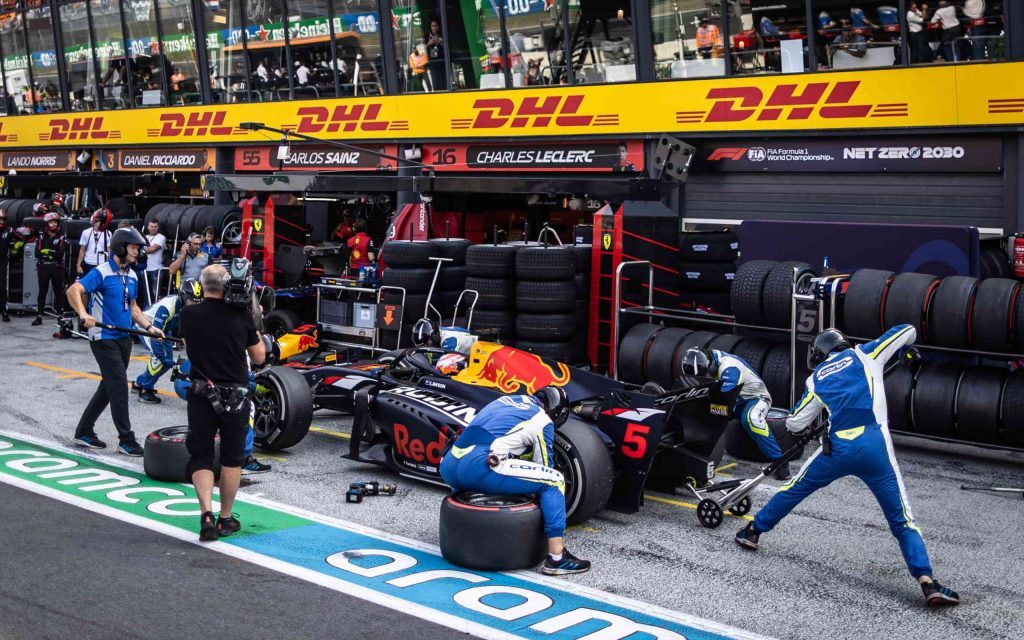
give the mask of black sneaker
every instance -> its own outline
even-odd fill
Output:
[[[235,532],[239,531],[241,527],[240,521],[232,513],[232,516],[227,518],[220,516],[218,517],[216,525],[216,531],[220,537],[225,537],[230,535]]]
[[[41,325],[43,321],[41,316],[37,316],[33,321],[30,326],[37,326]]]
[[[162,401],[157,395],[154,390],[142,390],[139,395],[138,401],[142,403],[153,404],[160,404]]]
[[[788,481],[791,477],[791,473],[789,463],[787,462],[782,465],[775,471],[774,475],[775,479],[782,481]]]
[[[218,527],[216,521],[212,512],[204,512],[201,516],[200,531],[199,535],[200,541],[215,541],[219,539]]]
[[[131,384],[131,391],[134,393],[141,393],[144,389],[144,388],[134,381],[132,381]]]
[[[948,606],[953,606],[959,604],[960,598],[958,594],[950,588],[942,586],[938,581],[932,580],[933,581],[921,584],[926,601],[927,606],[931,607]]]
[[[87,447],[97,449],[102,449],[106,448],[107,444],[94,435],[82,435],[74,438],[74,442]]]
[[[563,549],[562,558],[557,561],[553,560],[550,555],[546,557],[542,567],[542,572],[547,575],[565,575],[583,573],[589,570],[591,566],[591,562],[586,560],[582,560],[572,555],[567,549]]]
[[[268,472],[271,470],[271,465],[267,464],[261,462],[253,456],[247,458],[242,467],[242,474],[245,475],[256,474]]]
[[[121,443],[118,447],[118,451],[123,454],[130,457],[141,457],[145,454],[143,449],[137,442],[131,441],[133,442],[127,442]]]
[[[759,547],[759,537],[760,533],[754,530],[753,523],[748,523],[745,527],[736,534],[735,541],[742,547],[747,549],[756,551]]]

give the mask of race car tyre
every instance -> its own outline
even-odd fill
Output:
[[[792,310],[794,273],[798,281],[807,274],[815,275],[810,265],[804,262],[794,261],[780,262],[772,269],[765,281],[762,291],[762,307],[767,325],[772,327],[789,328],[792,323]]]
[[[716,338],[718,334],[708,331],[695,331],[688,334],[683,340],[678,349],[678,357],[681,358],[683,353],[690,348],[705,348],[712,340]]]
[[[608,448],[593,426],[571,418],[555,431],[553,465],[564,475],[567,518],[569,524],[579,523],[595,515],[604,508],[611,494],[615,478],[611,457]]]
[[[262,320],[264,331],[276,339],[288,333],[301,324],[303,324],[299,316],[293,311],[286,309],[276,309],[264,315]]]
[[[547,543],[543,530],[543,519],[541,510],[534,496],[504,496],[467,492],[459,492],[445,497],[441,506],[439,524],[439,544],[442,556],[454,565],[483,571],[504,571],[530,568],[543,561],[547,548]]]
[[[734,281],[736,268],[734,263],[687,263],[680,263],[678,268],[679,278],[679,291],[725,292],[729,292]]]
[[[441,268],[437,281],[437,287],[446,291],[459,293],[465,289],[465,285],[467,278],[466,266],[454,266],[446,265]]]
[[[909,432],[914,430],[911,418],[911,404],[916,371],[914,367],[904,365],[895,368],[884,378],[884,387],[887,404],[887,412],[890,429]]]
[[[508,310],[478,309],[473,312],[471,332],[486,340],[507,343],[507,341],[515,337],[515,313]]]
[[[731,290],[731,302],[736,321],[743,324],[763,325],[765,318],[762,303],[762,291],[766,280],[772,269],[776,266],[777,262],[765,260],[753,260],[744,263],[737,268],[734,281]]]
[[[525,340],[517,336],[516,344],[516,348],[526,351],[545,358],[562,362],[569,362],[573,356],[573,341],[559,341],[551,342],[547,341]]]
[[[579,244],[571,246],[574,253],[575,261],[575,272],[579,274],[589,274],[592,269],[592,258],[593,246],[590,244]]]
[[[256,374],[256,389],[252,397],[254,415],[253,424],[256,445],[265,450],[282,450],[299,443],[307,434],[312,420],[313,404],[312,392],[303,375],[291,368],[275,366]]]
[[[164,212],[173,204],[167,203],[158,203],[148,210],[144,218],[146,225],[150,222],[155,219],[162,222],[161,217],[162,219]]]
[[[188,231],[180,228],[180,221],[184,211],[188,209],[188,205],[173,205],[166,209],[161,221],[161,233],[172,243],[176,238],[179,245],[173,248],[172,255],[177,254],[180,250],[181,243],[188,237]]]
[[[732,456],[739,459],[757,462],[766,462],[770,460],[764,455],[750,436],[743,428],[738,419],[731,419],[727,425],[725,431],[725,450]],[[782,424],[775,424],[769,420],[769,425],[781,449],[785,451],[795,444],[794,438]]]
[[[77,243],[83,232],[92,226],[87,218],[82,220],[67,220],[65,223],[65,233],[69,241]]]
[[[940,279],[930,274],[914,273],[901,273],[894,278],[885,302],[883,319],[884,329],[903,324],[912,324],[923,341],[929,341],[930,337],[927,333],[926,323],[934,293],[940,283]]]
[[[435,271],[429,268],[409,268],[390,266],[383,270],[381,283],[386,286],[399,287],[406,289],[407,294],[427,293],[433,280]]]
[[[514,306],[515,286],[515,280],[492,278],[484,278],[473,276],[468,276],[465,282],[465,289],[476,291],[479,295],[476,305],[476,310],[490,310],[507,309]]]
[[[575,300],[589,300],[590,296],[591,282],[590,275],[585,273],[578,273],[573,277],[575,292]]]
[[[558,281],[571,280],[576,273],[575,251],[567,246],[543,246],[541,247],[527,247],[518,251],[515,258],[515,269],[516,277],[523,280],[540,281]]]
[[[575,289],[573,281],[536,282],[519,280],[516,284],[516,310],[524,312],[546,312],[551,313],[572,311],[575,300]]]
[[[429,258],[434,255],[435,247],[427,242],[421,241],[389,240],[384,243],[381,252],[381,258],[388,266],[411,267],[430,267]]]
[[[790,343],[776,343],[768,353],[763,369],[762,378],[772,398],[772,405],[787,408],[794,405],[790,402]]]
[[[516,319],[516,336],[532,340],[554,340],[558,341],[571,339],[576,332],[575,325],[575,314],[544,314],[518,313]]]
[[[466,254],[466,263],[468,274],[475,277],[511,279],[515,277],[515,257],[519,247],[511,245],[504,245],[482,244],[469,247]]]
[[[589,322],[589,301],[585,300],[577,300],[574,305],[574,325],[577,330],[585,333],[588,328]]]
[[[955,437],[957,388],[962,375],[962,370],[958,365],[948,364],[926,364],[919,371],[916,378],[912,398],[912,423],[916,432],[929,435],[950,438]]]
[[[225,247],[230,246],[239,246],[242,242],[245,235],[242,228],[242,221],[243,215],[241,209],[236,207],[225,213],[220,224],[215,226],[219,229],[218,233],[222,243]]]
[[[990,444],[998,444],[1000,440],[1000,407],[1006,375],[1004,371],[993,367],[969,367],[965,371],[959,383],[956,410],[956,433],[958,438],[972,442]]]
[[[686,262],[707,262],[712,263],[733,262],[737,259],[739,251],[739,238],[735,232],[726,230],[720,231],[685,232],[680,235],[679,252],[680,260]]]
[[[680,375],[680,359],[685,350],[681,348],[685,338],[695,332],[689,329],[675,328],[667,328],[655,335],[649,346],[645,364],[644,380],[654,382],[666,388]]]
[[[1012,269],[1006,252],[998,246],[987,246],[981,248],[979,257],[980,273],[981,279],[998,278],[1012,278]]]
[[[657,334],[666,328],[661,325],[642,323],[631,327],[620,340],[618,351],[618,376],[622,381],[638,384],[645,382],[645,364],[650,345]]]
[[[972,314],[976,301],[976,295],[979,291],[979,285],[976,278],[963,276],[949,276],[942,280],[935,292],[932,304],[932,312],[928,318],[928,335],[931,343],[942,346],[960,348],[969,347],[972,331]],[[1008,324],[1008,316],[1004,313],[1003,322]]]
[[[888,293],[894,277],[894,272],[871,269],[861,269],[854,273],[850,281],[844,298],[843,329],[849,336],[872,339],[884,332],[882,319]]]
[[[759,374],[763,371],[766,358],[774,343],[768,340],[757,338],[748,338],[741,341],[734,349],[733,354],[747,362],[753,370]]]
[[[462,238],[435,238],[428,241],[432,247],[433,255],[442,258],[447,258],[453,261],[449,263],[443,263],[447,266],[460,266],[465,264],[467,249],[474,244],[470,240]]]
[[[191,483],[189,468],[190,455],[186,447],[186,438],[190,427],[186,425],[161,428],[153,431],[144,439],[144,472],[150,477],[159,481],[183,483]],[[219,450],[220,442],[219,436],[215,436],[214,445],[214,471],[215,477],[219,476],[220,470]]]
[[[1000,406],[1002,421],[1002,444],[1013,447],[1024,448],[1024,370],[1018,369],[1008,375],[1004,387]]]
[[[203,207],[198,205],[194,206],[191,206],[184,210],[179,220],[179,224],[181,231],[181,235],[183,239],[187,239],[188,235],[195,232],[194,225],[195,218]]]
[[[1014,319],[1013,314],[1016,304],[1021,292],[1021,286],[1014,280],[1002,278],[991,278],[980,282],[973,307],[973,345],[978,351],[1007,352],[1012,350],[1011,334]]]
[[[737,346],[743,339],[743,337],[733,334],[720,334],[708,343],[707,347],[716,350],[731,354],[733,354]]]

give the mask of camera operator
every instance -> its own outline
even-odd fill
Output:
[[[224,298],[232,277],[222,265],[210,265],[202,270],[200,279],[204,296],[202,303],[184,308],[181,313],[180,330],[191,365],[192,384],[187,396],[189,430],[186,443],[190,455],[189,468],[201,508],[200,541],[212,541],[238,531],[242,525],[231,515],[234,499],[239,486],[247,426],[249,421],[249,369],[246,356],[257,366],[264,362],[266,352],[250,308],[229,304]],[[220,513],[215,522],[212,507],[214,436],[220,433]]]

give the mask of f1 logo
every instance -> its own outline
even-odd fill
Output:
[[[708,157],[708,161],[729,160],[736,161],[743,158],[747,151],[746,147],[737,148],[727,147],[715,149]]]

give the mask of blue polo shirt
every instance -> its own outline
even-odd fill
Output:
[[[81,278],[80,283],[95,303],[100,305],[101,321],[107,324],[128,328],[132,328],[131,306],[137,295],[137,276],[131,268],[121,271],[111,257],[107,262],[100,265]],[[90,339],[120,339],[130,337],[126,332],[107,329],[94,329],[90,333]]]

